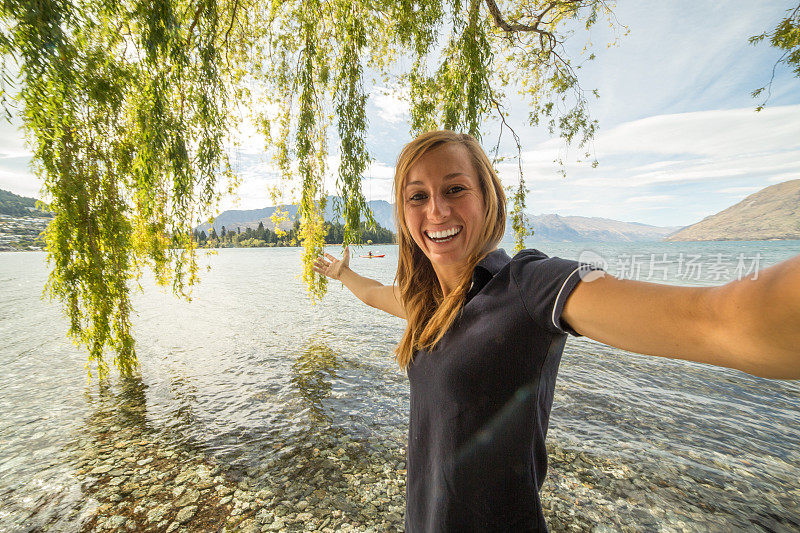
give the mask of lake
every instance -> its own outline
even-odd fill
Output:
[[[338,282],[331,281],[324,301],[312,306],[301,281],[300,248],[225,249],[202,259],[201,283],[193,289],[191,302],[177,299],[143,276],[144,292],[135,294],[133,322],[141,373],[133,378],[86,382],[86,354],[66,338],[68,323],[58,304],[40,299],[48,271],[44,252],[0,253],[0,409],[0,531],[125,530],[219,530],[224,525],[247,531],[315,530],[372,531],[402,530],[409,395],[407,378],[393,360],[392,350],[402,335],[405,321],[365,306]],[[569,337],[561,364],[548,436],[550,468],[541,497],[551,530],[736,531],[798,531],[800,522],[800,382],[762,379],[734,370],[627,353],[588,339]],[[697,285],[721,284],[800,253],[800,241],[683,243],[530,243],[549,255],[601,263],[610,273],[647,281]],[[352,269],[389,285],[396,274],[397,246],[385,245],[353,249]],[[369,250],[386,253],[383,259],[359,258]],[[500,245],[513,255],[511,242]],[[338,245],[325,250],[339,256]]]

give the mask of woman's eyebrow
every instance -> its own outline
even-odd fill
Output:
[[[447,180],[452,179],[459,176],[463,176],[467,175],[459,172],[454,172],[448,174],[443,177],[444,180]],[[408,182],[405,187],[408,188],[409,186],[419,184],[423,184],[423,182],[418,180]]]

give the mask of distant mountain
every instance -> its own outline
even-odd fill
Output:
[[[213,227],[219,233],[223,225],[228,230],[238,227],[244,230],[248,227],[257,228],[261,221],[267,229],[274,227],[270,218],[276,210],[274,206],[260,209],[248,210],[228,210],[221,213],[214,219]],[[396,231],[393,212],[393,205],[383,200],[375,200],[367,203],[373,212],[376,222],[385,228]],[[340,201],[338,197],[328,195],[326,207],[323,214],[325,220],[333,222],[343,222],[342,218],[335,216],[334,208]],[[299,211],[299,204],[294,204],[282,207],[288,212],[291,222],[286,222],[281,224],[282,229],[290,229]],[[197,226],[198,231],[209,231],[211,224],[205,223]]]
[[[740,202],[722,211],[684,229],[670,236],[665,240],[674,241],[748,240],[779,240],[800,239],[800,178],[769,186],[747,197]]]
[[[541,215],[529,215],[529,221],[534,231],[534,239],[547,242],[565,242],[583,241],[606,242],[627,242],[660,240],[665,236],[674,232],[681,227],[662,227],[632,222],[625,222],[609,219],[596,217],[562,216],[555,214],[543,214]],[[510,220],[507,220],[505,240],[513,240],[513,233]]]
[[[665,236],[677,231],[681,227],[661,227],[631,222],[624,222],[596,217],[562,216],[553,214],[527,215],[535,231],[535,239],[546,242],[581,241],[610,242],[627,242],[660,240]],[[275,212],[275,206],[261,209],[251,210],[229,210],[222,213],[214,220],[214,227],[219,234],[223,225],[227,229],[257,227],[260,221],[268,228],[274,227],[269,217]],[[394,205],[382,200],[368,202],[377,222],[383,227],[395,232]],[[330,196],[324,214],[325,221],[342,221],[334,217],[333,204],[339,201],[338,197]],[[283,229],[291,228],[299,207],[295,204],[285,207],[293,221],[282,224]],[[513,240],[513,231],[509,218],[506,225],[504,240]],[[207,223],[198,226],[198,230],[209,231],[211,225]]]
[[[36,208],[37,199],[20,196],[5,190],[0,189],[0,214],[16,217],[52,217],[52,213],[40,210]]]

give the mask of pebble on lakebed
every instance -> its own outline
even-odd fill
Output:
[[[240,473],[195,450],[171,447],[138,431],[113,426],[79,443],[78,475],[89,500],[81,517],[81,531],[245,531],[403,531],[406,470],[402,435],[379,445],[328,435],[302,443],[273,443],[278,453],[258,469]],[[684,471],[661,470],[644,473],[641,466],[599,457],[580,451],[550,445],[549,456],[550,467],[541,495],[546,520],[552,531],[697,531],[724,530],[732,509],[747,512],[749,495],[740,487],[716,486]],[[718,498],[708,499],[709,490],[716,491]]]
[[[254,476],[235,472],[196,451],[171,448],[155,438],[143,438],[141,432],[116,427],[101,431],[79,445],[78,475],[87,494],[94,502],[87,507],[81,526],[82,531],[246,531],[399,531],[403,529],[405,482],[405,457],[403,448],[379,446],[381,454],[367,449],[366,444],[343,437],[295,446],[291,454],[280,455]]]

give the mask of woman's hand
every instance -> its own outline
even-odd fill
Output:
[[[376,280],[364,277],[359,275],[349,268],[349,246],[346,246],[342,260],[338,260],[333,256],[326,253],[325,257],[319,256],[312,267],[318,273],[342,282],[349,290],[363,302],[370,306],[394,315],[400,318],[406,318],[405,312],[398,287],[390,285],[385,286]]]
[[[336,280],[341,280],[341,275],[344,270],[349,268],[349,244],[345,249],[343,257],[341,260],[336,259],[335,257],[327,253],[324,254],[325,257],[319,256],[312,268],[318,273],[329,277]]]

